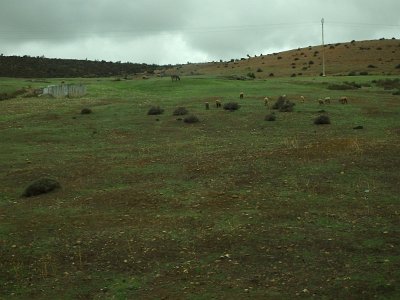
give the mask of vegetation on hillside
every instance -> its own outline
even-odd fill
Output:
[[[82,77],[87,77],[126,76],[145,72],[152,73],[160,66],[135,63],[129,63],[97,61],[70,59],[59,59],[40,57],[22,56],[8,56],[0,55],[0,77],[33,78],[49,78]]]

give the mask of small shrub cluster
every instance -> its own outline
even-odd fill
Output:
[[[264,120],[267,121],[275,121],[276,119],[276,115],[273,113],[271,114],[266,115]]]
[[[223,109],[227,110],[232,111],[238,110],[240,107],[240,105],[236,102],[229,102],[223,105]]]
[[[186,117],[182,120],[186,123],[192,124],[193,123],[198,123],[199,121],[199,119],[194,115],[190,115]]]
[[[59,182],[53,179],[47,178],[42,178],[38,180],[29,185],[25,190],[22,196],[27,197],[35,196],[46,193],[50,192],[56,189],[61,188],[61,186]]]
[[[400,79],[398,78],[394,78],[396,79],[389,79],[375,80],[371,82],[376,84],[376,86],[381,87],[388,90],[393,89],[400,89]]]
[[[93,111],[89,108],[84,108],[81,110],[81,114],[91,114],[92,112]]]
[[[154,106],[150,108],[147,114],[150,115],[159,115],[163,113],[164,111],[164,109],[163,109],[158,106]]]
[[[15,98],[20,95],[24,94],[29,91],[28,90],[24,88],[22,88],[10,93],[0,93],[0,101],[3,100],[5,100]]]
[[[322,115],[318,117],[314,120],[314,124],[319,125],[327,124],[331,124],[330,119],[329,117],[325,115]]]
[[[284,97],[282,96],[281,95],[272,107],[272,109],[276,109],[280,111],[281,112],[292,112],[295,104]]]
[[[174,116],[179,116],[188,114],[188,110],[184,107],[178,107],[173,113]]]
[[[341,84],[331,84],[327,86],[327,89],[332,90],[352,90],[361,88],[361,85],[354,82],[344,82]]]

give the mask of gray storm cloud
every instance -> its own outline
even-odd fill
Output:
[[[369,0],[303,0],[238,0],[234,1],[220,0],[90,0],[83,1],[73,0],[56,1],[43,0],[3,0],[0,4],[0,52],[6,55],[44,55],[48,57],[102,59],[106,60],[154,63],[158,64],[196,62],[244,57],[248,54],[268,53],[321,43],[321,18],[325,17],[326,43],[333,43],[353,40],[399,37],[400,21],[399,11],[400,4],[399,0],[382,0],[378,2]]]

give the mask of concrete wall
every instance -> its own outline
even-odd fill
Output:
[[[68,84],[64,84],[60,85],[52,85],[47,87],[43,89],[43,94],[47,94],[51,95],[55,97],[78,97],[82,96],[86,94],[86,86],[82,85]]]

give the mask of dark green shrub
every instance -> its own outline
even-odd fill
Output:
[[[22,196],[27,197],[35,196],[38,195],[50,192],[56,189],[61,188],[61,186],[58,181],[48,178],[42,178],[38,180],[29,185],[25,190]]]
[[[275,121],[276,119],[276,115],[273,113],[271,114],[266,115],[264,120],[267,121]]]
[[[259,69],[258,67],[257,72],[263,72],[263,71],[260,67]]]
[[[393,89],[397,88],[400,89],[400,79],[398,78],[394,78],[396,79],[387,79],[377,80],[374,82],[378,87],[382,87],[385,89]]]
[[[397,91],[391,94],[394,95],[400,95],[400,90]]]
[[[158,106],[154,106],[150,108],[147,114],[150,115],[159,115],[163,113],[164,111],[164,109],[162,109]]]
[[[273,106],[272,105],[272,109],[276,109],[280,111],[281,112],[292,112],[295,104],[287,99],[283,96],[280,96]]]
[[[399,64],[394,68],[399,69],[400,69],[400,64]]]
[[[364,76],[368,75],[368,72],[364,71],[363,71],[359,73],[359,75]]]
[[[195,123],[199,122],[199,119],[194,115],[190,115],[186,117],[182,120],[186,123]]]
[[[173,113],[174,116],[179,116],[188,114],[188,110],[184,107],[178,107]]]
[[[256,77],[254,73],[250,72],[246,75],[250,78],[255,79]]]
[[[331,124],[330,119],[329,117],[325,115],[322,115],[318,117],[314,120],[314,124],[319,125],[327,124]]]
[[[81,114],[91,114],[92,112],[93,111],[89,108],[84,108],[81,110]]]
[[[327,89],[332,90],[351,90],[361,88],[361,85],[354,82],[345,82],[342,84],[331,84],[327,86]]]
[[[223,109],[227,110],[232,111],[238,110],[240,107],[240,105],[236,102],[229,102],[223,105]]]

